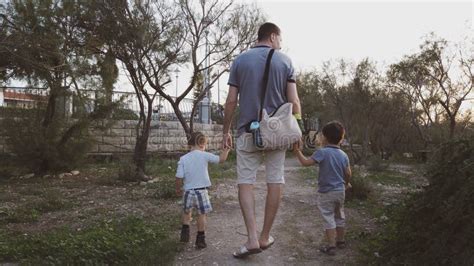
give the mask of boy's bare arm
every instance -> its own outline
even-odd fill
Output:
[[[345,170],[345,178],[344,180],[346,184],[349,184],[351,180],[352,174],[352,172],[350,166],[348,166]]]
[[[176,192],[177,196],[182,196],[183,190],[182,192],[183,183],[183,179],[181,178],[176,177]]]
[[[306,166],[310,166],[316,164],[316,161],[311,158],[309,158],[309,159],[304,156],[299,148],[299,143],[294,145],[293,146],[293,152],[294,154],[298,159],[301,164],[301,165]]]
[[[220,154],[219,159],[220,157],[219,163],[222,163],[226,161],[227,160],[230,149],[226,149],[228,148],[224,149],[223,149]]]

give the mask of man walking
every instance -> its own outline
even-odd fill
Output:
[[[278,26],[269,22],[262,24],[258,31],[258,41],[256,45],[247,51],[239,55],[234,61],[231,68],[228,81],[229,89],[225,107],[223,135],[223,148],[230,148],[232,144],[232,137],[230,131],[232,118],[238,102],[239,106],[238,132],[236,137],[238,188],[239,201],[248,236],[248,241],[232,254],[237,258],[241,258],[258,253],[270,247],[276,241],[269,234],[280,203],[284,182],[284,172],[285,150],[260,151],[255,147],[251,133],[247,131],[249,123],[259,120],[259,112],[266,60],[271,49],[281,50],[281,32]],[[301,109],[296,87],[294,68],[289,57],[278,51],[275,51],[271,60],[267,89],[263,108],[270,114],[287,101],[293,103],[293,113],[297,119],[301,120]],[[263,227],[259,237],[257,233],[254,192],[253,191],[257,170],[261,163],[264,154],[264,159],[267,184],[267,192]]]

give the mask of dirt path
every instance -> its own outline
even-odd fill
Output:
[[[287,158],[285,165],[285,173],[286,183],[281,205],[272,230],[272,235],[276,240],[275,245],[260,254],[250,256],[243,260],[234,259],[231,253],[246,241],[246,231],[241,214],[237,197],[237,189],[235,180],[227,179],[216,185],[211,194],[214,212],[210,213],[206,235],[208,246],[205,250],[195,250],[193,246],[196,229],[195,223],[191,226],[192,240],[176,258],[175,265],[291,265],[295,264],[302,265],[333,265],[350,264],[355,253],[351,250],[350,245],[347,249],[339,251],[337,255],[332,258],[320,253],[317,249],[323,241],[322,221],[316,208],[316,190],[312,180],[305,180],[299,173],[300,168],[294,158]],[[263,223],[263,211],[265,202],[266,190],[263,168],[258,171],[257,183],[255,187],[257,220],[260,229]]]

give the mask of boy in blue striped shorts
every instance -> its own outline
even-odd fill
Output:
[[[345,190],[351,187],[350,180],[352,175],[348,157],[346,153],[340,149],[340,145],[344,137],[346,131],[340,122],[334,121],[325,125],[322,130],[323,135],[322,142],[323,148],[316,151],[310,158],[306,158],[299,149],[299,144],[294,145],[294,153],[303,166],[319,165],[318,192],[318,207],[325,222],[324,229],[329,244],[318,249],[324,253],[330,255],[335,255],[336,251],[336,247],[341,248],[345,248],[345,217],[344,210]]]
[[[193,208],[197,210],[198,215],[197,224],[198,231],[195,244],[198,249],[207,247],[205,240],[205,232],[207,220],[207,213],[212,212],[212,206],[209,199],[208,190],[211,184],[208,172],[208,163],[222,163],[228,158],[229,149],[223,150],[219,156],[213,154],[205,151],[207,145],[208,139],[205,135],[200,132],[194,132],[189,139],[188,143],[191,147],[191,151],[180,158],[177,169],[176,178],[176,192],[178,196],[183,196],[183,213],[182,217],[181,242],[189,242],[190,238],[190,231],[189,227]]]

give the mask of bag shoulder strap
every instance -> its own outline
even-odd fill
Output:
[[[268,83],[270,66],[271,60],[275,50],[273,49],[272,48],[267,56],[267,57],[264,74],[263,79],[263,85],[261,93],[261,102],[259,112],[259,121],[261,121],[262,120],[262,116],[264,105],[266,94],[267,87]]]

